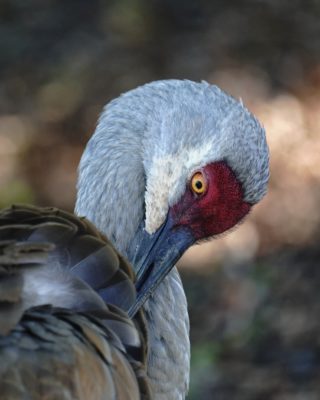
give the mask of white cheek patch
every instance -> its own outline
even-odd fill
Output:
[[[202,167],[208,163],[216,161],[213,156],[212,143],[207,143],[200,147],[191,149],[182,149],[179,153],[160,156],[156,156],[152,159],[151,168],[147,173],[147,183],[145,199],[146,213],[145,229],[150,234],[154,233],[164,222],[170,206],[174,205],[180,198],[184,192],[188,181],[196,170]]]
[[[168,199],[170,191],[174,185],[177,175],[181,177],[181,172],[182,168],[176,157],[170,155],[159,158],[153,158],[152,165],[147,178],[147,184],[145,197],[146,213],[145,229],[150,234],[154,233],[161,225],[164,221],[168,211]]]

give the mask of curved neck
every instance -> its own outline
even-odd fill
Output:
[[[163,91],[148,85],[146,87],[137,89],[121,96],[107,105],[101,115],[96,131],[87,144],[79,166],[79,174],[77,187],[78,191],[75,210],[78,215],[87,217],[111,240],[120,253],[126,256],[128,247],[145,214],[145,192],[146,188],[145,165],[152,150],[149,145],[154,143],[149,139],[151,127],[160,121],[159,104],[167,104]]]
[[[83,155],[79,166],[78,191],[75,210],[78,215],[86,217],[111,240],[120,253],[127,256],[126,251],[129,244],[135,233],[138,226],[144,215],[144,196],[145,186],[143,165],[141,159],[141,132],[136,132],[132,134],[128,127],[123,126],[121,131],[117,131],[109,122],[106,114],[103,114],[96,131],[90,140]]]

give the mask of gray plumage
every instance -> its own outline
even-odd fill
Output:
[[[127,256],[130,244],[140,224],[144,220],[147,233],[153,233],[163,224],[169,208],[182,196],[187,182],[193,172],[211,162],[224,160],[232,169],[242,185],[245,201],[256,204],[265,194],[269,175],[268,162],[268,151],[264,130],[256,119],[242,104],[219,89],[205,82],[197,83],[186,81],[169,80],[154,82],[131,91],[110,102],[104,109],[95,132],[87,146],[80,163],[76,212],[80,215],[84,215],[106,234],[120,252]],[[174,268],[144,307],[147,316],[150,348],[148,364],[148,373],[156,399],[176,400],[185,398],[189,381],[190,348],[189,341],[189,325],[186,299],[178,273]]]

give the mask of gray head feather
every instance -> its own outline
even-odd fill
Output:
[[[233,170],[242,184],[246,202],[257,203],[265,195],[269,172],[269,157],[264,131],[258,121],[242,104],[219,89],[205,82],[199,83],[189,81],[169,80],[150,83],[126,93],[108,104],[101,115],[96,131],[90,140],[84,153],[79,168],[78,195],[76,210],[78,214],[86,216],[113,241],[118,250],[126,254],[126,250],[141,220],[146,217],[146,229],[150,232],[155,231],[162,223],[168,211],[168,207],[176,202],[184,192],[187,181],[194,170],[214,161],[225,160]]]

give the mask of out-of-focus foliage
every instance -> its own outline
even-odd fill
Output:
[[[121,0],[104,2],[99,0],[39,1],[3,0],[0,4],[0,205],[27,201],[72,209],[75,197],[76,169],[84,146],[93,131],[99,113],[106,102],[126,90],[155,79],[173,78],[204,79],[217,84],[243,101],[259,118],[266,128],[271,154],[271,179],[268,195],[239,228],[227,236],[191,249],[180,262],[189,300],[192,326],[193,357],[190,399],[238,399],[312,400],[320,398],[319,373],[319,342],[320,332],[317,288],[319,284],[317,243],[319,239],[320,203],[320,1],[234,0],[226,2],[215,0]]]

